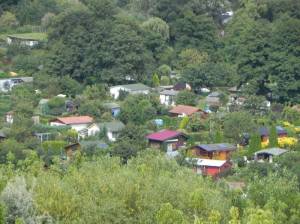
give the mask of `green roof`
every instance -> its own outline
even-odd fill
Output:
[[[266,149],[258,151],[255,153],[256,155],[263,154],[267,154],[275,156],[278,156],[287,152],[288,152],[288,150],[279,148],[268,148],[270,149]]]
[[[107,148],[108,148],[108,144],[105,143],[105,142],[97,140],[93,141],[82,141],[80,142],[81,146],[82,146],[87,148],[88,147],[94,147],[102,149]]]
[[[38,32],[40,33],[29,33],[15,34],[5,35],[8,37],[20,39],[27,40],[35,40],[40,41],[47,40],[47,34],[45,33]]]
[[[104,127],[108,130],[106,131],[114,132],[118,132],[125,128],[125,126],[122,122],[118,121],[114,121],[110,122],[105,122],[98,124],[100,129],[103,129]]]
[[[150,90],[150,87],[147,86],[141,83],[137,83],[135,84],[131,84],[123,85],[119,85],[122,87],[128,89],[132,91],[137,91]]]
[[[106,102],[108,103],[103,103],[103,105],[104,107],[109,109],[120,108],[120,105],[118,103],[110,102]]]

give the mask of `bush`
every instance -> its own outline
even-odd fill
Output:
[[[164,64],[165,65],[161,65],[158,69],[158,74],[162,77],[169,77],[170,74],[172,70],[171,69],[169,66]]]
[[[290,107],[285,107],[283,111],[283,119],[284,119],[289,122],[295,125],[300,125],[300,113],[296,110]]]
[[[55,97],[53,98],[48,101],[48,105],[50,109],[54,108],[58,108],[59,107],[65,106],[65,99],[61,97]]]
[[[180,166],[173,160],[168,159],[153,150],[142,151],[138,157],[130,160],[126,166],[120,166],[119,158],[101,157],[92,162],[83,162],[79,169],[72,169],[65,174],[63,178],[55,172],[40,172],[36,180],[35,197],[37,203],[41,211],[47,211],[52,217],[56,217],[53,223],[156,223],[156,215],[165,203],[169,202],[178,210],[182,211],[185,218],[189,223],[193,223],[194,219],[194,213],[189,211],[208,213],[212,210],[218,210],[221,214],[226,224],[226,216],[229,212],[230,204],[229,198],[224,196],[220,188],[207,179],[197,176],[188,169]],[[202,201],[198,200],[202,195],[204,200],[204,205]]]
[[[16,44],[13,44],[9,45],[7,49],[6,56],[10,59],[11,59],[16,56],[19,55],[29,55],[29,47],[22,45]]]
[[[185,116],[185,118],[184,116],[180,123],[179,128],[180,129],[185,129],[187,126],[189,122],[189,117]]]
[[[130,93],[126,91],[121,89],[119,92],[119,95],[118,100],[122,101],[126,99],[126,98],[129,94]]]
[[[171,84],[170,78],[167,76],[163,76],[161,77],[161,81],[160,81],[162,86],[166,86]]]
[[[167,116],[158,117],[163,120],[164,124],[163,125],[164,128],[169,129],[177,129],[180,122],[180,119],[179,118],[175,118],[165,115]]]
[[[65,146],[68,144],[64,141],[45,141],[42,143],[42,147],[45,151],[46,152],[51,154],[52,155],[61,155],[64,151],[64,146]]]
[[[7,73],[1,72],[0,73],[0,78],[9,78],[10,77]]]
[[[124,102],[121,106],[121,111],[119,116],[121,121],[125,123],[130,123],[141,125],[139,124],[144,124],[148,121],[154,118],[157,113],[157,108],[155,108],[154,102],[149,99],[149,97],[144,95],[131,95],[126,98]]]
[[[4,204],[7,209],[6,218],[7,223],[15,223],[17,219],[21,218],[27,223],[37,223],[36,209],[34,205],[33,195],[31,191],[27,190],[27,186],[26,181],[24,177],[16,177],[15,179],[9,182],[1,194],[1,200]]]
[[[61,115],[65,110],[65,98],[59,97],[55,97],[53,98],[48,101],[49,113],[52,115]]]
[[[193,92],[186,90],[182,91],[181,91],[177,94],[176,99],[176,104],[179,105],[179,104],[184,105],[188,105],[195,106],[196,104],[196,96]]]
[[[15,15],[10,12],[7,11],[3,13],[0,18],[0,31],[4,31],[10,28],[13,28],[17,26],[18,24],[18,22]]]
[[[13,60],[14,69],[20,73],[20,71],[26,71],[26,74],[30,74],[31,75],[38,71],[39,69],[39,67],[42,63],[42,59],[43,55],[42,52],[35,52],[33,55],[33,53],[29,56],[25,54],[20,54],[16,56]]]
[[[202,131],[200,132],[192,133],[188,133],[189,139],[188,138],[188,143],[193,144],[196,142],[206,143],[210,143],[211,140],[210,135],[208,131]]]

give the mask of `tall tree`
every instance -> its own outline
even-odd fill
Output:
[[[268,92],[267,84],[269,77],[268,69],[269,63],[270,44],[269,41],[270,32],[265,28],[270,26],[270,24],[263,22],[257,22],[254,27],[252,27],[248,33],[244,34],[245,35],[242,40],[239,52],[237,59],[237,71],[241,78],[241,82],[245,84],[248,83],[247,87],[251,93],[262,94],[267,94]]]
[[[299,98],[300,90],[300,59],[299,54],[300,41],[298,37],[300,36],[300,19],[295,19],[287,16],[283,16],[274,23],[274,31],[272,34],[271,42],[272,44],[272,53],[270,57],[271,60],[270,65],[270,88],[272,92],[272,98],[277,101],[284,102],[288,101],[298,103],[300,102]]]
[[[16,16],[12,13],[7,11],[3,13],[0,18],[0,24],[1,30],[12,28],[18,25],[19,22],[17,21]]]
[[[147,121],[151,119],[153,119],[157,112],[153,105],[145,96],[141,95],[131,95],[126,98],[121,107],[120,118],[123,122],[128,123],[132,123],[138,125],[143,124]]]
[[[277,133],[276,126],[272,125],[274,126],[271,126],[270,130],[269,139],[269,147],[277,147],[278,145],[278,137]]]
[[[142,24],[142,27],[147,30],[157,33],[165,40],[168,40],[169,38],[169,27],[167,23],[161,19],[156,17],[154,17],[149,19]]]
[[[49,35],[49,41],[50,51],[47,62],[45,66],[47,74],[55,74],[59,76],[68,74],[70,77],[82,82],[90,83],[103,82],[114,84],[124,82],[129,79],[139,81],[145,79],[145,73],[147,73],[146,65],[146,61],[148,57],[139,28],[136,24],[129,22],[126,18],[99,20],[88,10],[83,8],[69,11],[59,16],[54,23]]]
[[[0,11],[4,11],[8,9],[10,9],[10,7],[15,7],[13,6],[18,5],[16,4],[22,0],[1,0],[0,3]]]
[[[214,22],[211,18],[206,15],[197,15],[190,11],[187,11],[182,18],[178,18],[175,25],[174,30],[174,36],[176,45],[179,49],[188,48],[195,48],[199,49],[203,51],[213,51],[217,46],[217,31],[216,26]]]
[[[209,87],[226,86],[230,86],[234,84],[238,79],[234,68],[229,64],[223,63],[218,63],[208,62],[206,63],[205,63],[194,65],[189,66],[184,69],[182,73],[182,79],[187,82],[191,84],[193,88],[197,91],[202,87]]]
[[[45,14],[49,12],[53,13],[57,13],[61,11],[62,9],[58,7],[57,1],[55,0],[47,0],[43,1],[35,0],[20,0],[17,6],[16,10],[16,14],[17,18],[20,22],[22,25],[27,24],[34,24],[38,25],[40,23],[41,19]]]
[[[117,13],[117,8],[116,1],[114,0],[80,0],[87,5],[90,9],[97,17],[97,18],[106,19],[107,19],[113,16]]]
[[[178,105],[180,104],[184,105],[188,105],[195,106],[196,104],[196,99],[197,97],[192,91],[184,90],[185,91],[181,91],[177,94],[176,99],[176,104]]]
[[[155,72],[152,77],[152,83],[154,87],[158,87],[160,85],[160,81],[158,76]]]
[[[179,55],[179,60],[178,65],[179,69],[183,69],[190,66],[195,66],[199,65],[208,61],[208,54],[205,52],[201,52],[196,49],[185,49],[181,51]]]
[[[251,134],[249,146],[249,153],[252,157],[252,154],[261,149],[261,137],[258,133],[254,133],[252,134]]]
[[[237,143],[241,140],[241,136],[245,133],[251,133],[255,130],[255,126],[254,121],[252,115],[247,112],[233,112],[225,116],[224,121],[224,136],[235,141]]]

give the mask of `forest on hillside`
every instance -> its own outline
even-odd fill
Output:
[[[0,224],[79,224],[84,223],[143,224],[300,224],[300,0],[0,0]],[[225,158],[214,152],[204,158],[188,154],[200,145],[211,146],[232,147]],[[169,138],[157,147],[157,138],[152,145],[149,136],[164,137],[162,133],[176,133],[175,142],[182,136],[183,142],[169,144]],[[196,162],[228,164],[228,169],[214,169],[213,176]],[[264,150],[279,151],[284,153],[266,158],[258,158],[257,153]],[[178,108],[185,111],[173,114],[173,110]],[[164,94],[174,94],[167,101]],[[115,87],[118,91],[116,96],[112,93]],[[128,91],[117,88],[126,87]]]
[[[300,4],[298,0],[265,0],[261,1],[251,0],[234,0],[230,1],[220,0],[114,0],[47,0],[43,1],[29,0],[12,0],[1,2],[0,32],[4,34],[29,32],[40,30],[47,32],[47,43],[31,52],[25,49],[8,48],[7,59],[12,62],[12,69],[36,76],[37,86],[48,90],[49,94],[56,94],[63,90],[77,95],[80,90],[79,84],[105,83],[109,85],[120,84],[133,80],[148,83],[155,72],[159,77],[166,76],[171,70],[176,72],[180,80],[188,81],[196,91],[201,87],[237,86],[242,87],[250,94],[262,95],[273,101],[284,103],[299,103],[299,60]],[[230,10],[234,13],[232,20],[224,24],[222,15]]]

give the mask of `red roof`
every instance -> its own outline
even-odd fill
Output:
[[[169,130],[161,130],[161,131],[150,134],[146,136],[147,139],[156,141],[160,141],[162,142],[167,140],[170,139],[177,137],[181,135],[185,135],[182,133],[177,131]]]
[[[93,118],[89,116],[73,116],[69,117],[59,117],[55,119],[57,120],[54,120],[67,125],[72,124],[82,124],[91,123],[93,122]]]
[[[175,107],[169,111],[170,113],[177,114],[184,114],[188,116],[189,116],[199,111],[200,111],[200,109],[196,107],[184,105],[179,105]]]

